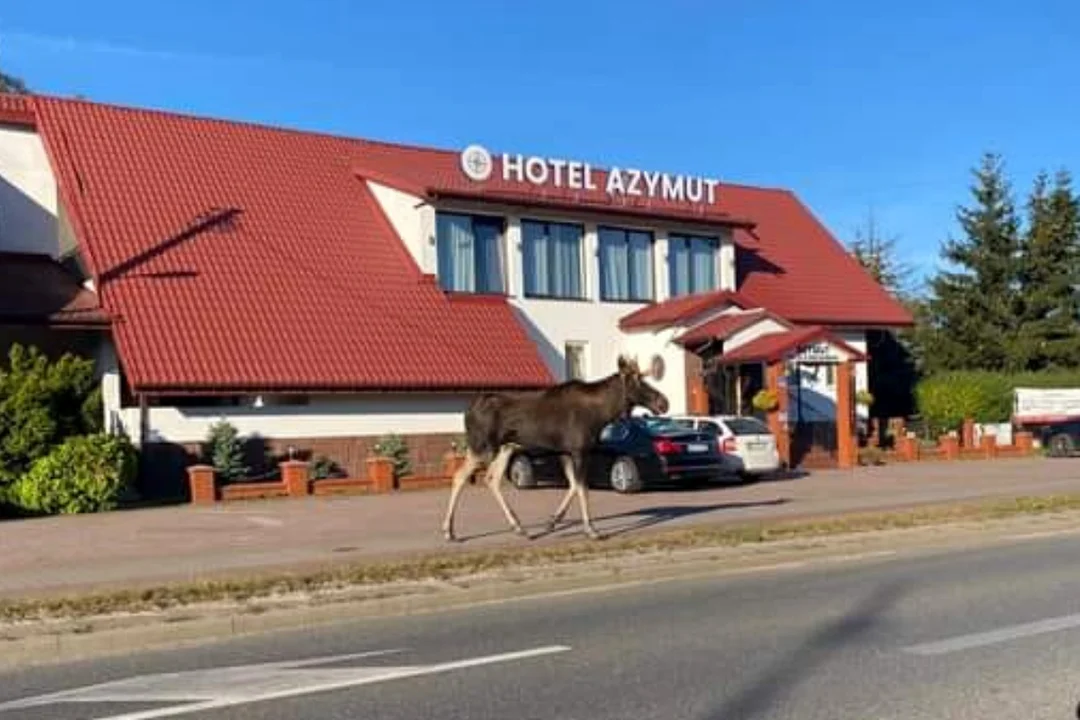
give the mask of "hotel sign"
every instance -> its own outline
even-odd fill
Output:
[[[631,168],[611,167],[601,189],[610,196],[658,198],[663,200],[707,204],[715,203],[718,180],[695,176],[647,171]],[[541,187],[566,188],[577,190],[601,190],[592,165],[583,162],[518,154],[503,153],[501,157],[501,180],[512,183],[527,183]],[[471,145],[463,150],[460,160],[463,173],[473,182],[486,182],[494,174],[494,160],[488,150],[478,145]]]
[[[832,363],[839,362],[840,358],[835,351],[832,345],[826,342],[818,342],[813,344],[801,347],[796,357],[796,362],[811,363]]]

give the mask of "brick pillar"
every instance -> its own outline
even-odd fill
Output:
[[[378,456],[372,456],[367,459],[367,477],[371,481],[373,491],[379,493],[386,493],[391,492],[394,488],[393,467],[393,461],[389,458]]]
[[[778,400],[777,409],[767,414],[768,427],[776,439],[778,452],[783,467],[791,467],[791,455],[789,422],[787,418],[789,397],[786,382],[782,384],[781,381],[784,377],[784,364],[782,360],[769,363],[766,367],[765,376],[765,389],[774,392]],[[781,418],[786,418],[782,423]]]
[[[836,430],[837,434],[837,455],[839,468],[851,468],[855,466],[857,455],[857,448],[855,418],[854,381],[851,361],[842,361],[837,368]]]
[[[996,436],[988,433],[982,435],[980,442],[984,454],[987,459],[992,459],[996,457],[997,451]]]
[[[191,502],[197,505],[207,505],[214,504],[217,499],[215,472],[212,466],[199,464],[187,467]]]
[[[944,435],[939,438],[939,447],[941,448],[944,459],[949,460],[954,460],[958,459],[960,451],[959,439],[952,435]]]
[[[974,420],[971,418],[965,418],[962,424],[961,445],[966,448],[971,448],[975,447],[974,432]]]
[[[917,461],[919,458],[920,445],[917,437],[908,437],[905,433],[897,438],[897,445],[903,459],[907,461]]]
[[[1034,446],[1033,439],[1033,434],[1029,431],[1021,431],[1014,434],[1014,443],[1021,453],[1026,455],[1032,453]]]
[[[305,496],[309,494],[309,468],[308,463],[302,461],[292,460],[279,463],[281,474],[287,493],[290,497]]]

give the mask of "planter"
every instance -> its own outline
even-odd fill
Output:
[[[368,458],[366,462],[367,470],[367,478],[371,483],[373,491],[377,493],[386,493],[391,492],[394,488],[394,468],[393,461],[389,458],[378,456],[373,456]]]
[[[212,466],[199,464],[188,467],[188,474],[190,498],[193,504],[202,505],[214,504],[217,500],[217,495],[215,471]]]
[[[443,455],[443,472],[445,476],[452,479],[462,467],[465,460],[465,456],[454,451],[450,451]]]

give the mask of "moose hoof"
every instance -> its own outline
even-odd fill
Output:
[[[599,532],[592,528],[588,528],[586,531],[586,535],[592,540],[602,540],[603,536]]]
[[[558,521],[554,519],[549,519],[546,524],[546,530],[550,533],[555,531],[558,523]]]
[[[457,539],[453,531],[446,530],[448,531],[444,531],[444,537],[447,542],[456,542]]]
[[[518,535],[527,538],[530,537],[524,527],[520,526],[516,526],[513,531]]]

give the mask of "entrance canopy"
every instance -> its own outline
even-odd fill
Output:
[[[763,335],[729,350],[715,360],[717,364],[726,365],[757,362],[770,363],[786,360],[808,363],[838,363],[850,361],[866,361],[866,355],[842,340],[823,326],[807,326]]]

